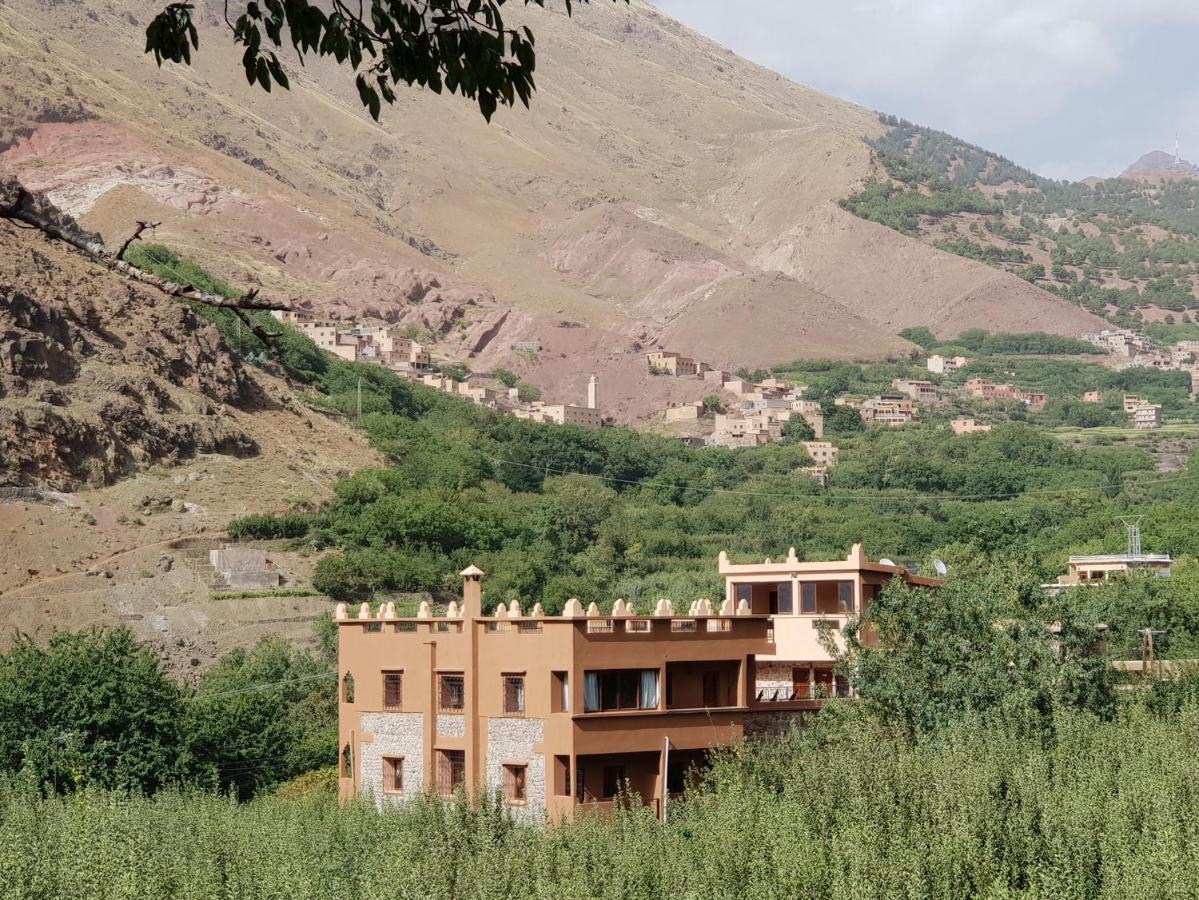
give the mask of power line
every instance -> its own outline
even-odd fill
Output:
[[[268,690],[284,685],[289,685],[329,679],[337,680],[337,672],[330,672],[294,679],[287,679],[275,682],[261,682],[245,688],[213,694],[197,694],[194,700],[199,701],[212,700],[249,693],[253,693]]]

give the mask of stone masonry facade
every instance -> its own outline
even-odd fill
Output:
[[[439,714],[436,719],[437,731],[437,737],[463,737],[465,734],[465,716],[461,714]]]
[[[534,746],[542,742],[544,734],[544,722],[539,719],[507,718],[490,718],[487,726],[486,783],[487,791],[504,793],[504,763],[527,764],[526,791],[526,805],[509,807],[515,819],[535,823],[544,823],[546,812],[546,775],[544,754],[534,752]]]
[[[360,758],[358,762],[362,794],[373,796],[377,806],[421,795],[424,790],[424,715],[419,713],[364,713],[361,721],[363,732],[373,735],[372,742],[359,741]],[[383,789],[384,757],[403,758],[404,792],[402,796],[385,793]]]
[[[757,662],[755,681],[757,690],[772,690],[778,688],[792,688],[793,680],[792,666],[788,664],[763,662]]]

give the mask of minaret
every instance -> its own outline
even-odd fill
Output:
[[[587,405],[589,409],[598,409],[598,379],[596,375],[592,374],[589,381],[588,388],[588,392]]]

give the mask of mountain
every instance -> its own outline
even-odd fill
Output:
[[[1154,176],[1148,172],[1166,164],[1162,154],[1150,154],[1134,167],[1143,171],[1132,177],[1067,183],[1042,178],[1004,158],[945,133],[886,115],[880,117],[884,132],[867,140],[874,153],[874,175],[856,192],[841,202],[845,210],[936,247],[1005,271],[1122,327],[1139,327],[1143,321],[1199,312],[1199,181],[1180,167],[1171,174]]]
[[[1145,154],[1123,171],[1119,177],[1133,179],[1182,177],[1187,178],[1199,177],[1199,166],[1182,159],[1176,160],[1175,156],[1159,150],[1155,150]]]
[[[469,102],[407,90],[377,125],[363,113],[349,77],[327,64],[288,65],[293,90],[268,95],[248,86],[214,1],[199,2],[201,50],[195,68],[157,67],[141,52],[148,8],[141,0],[20,1],[0,7],[0,76],[12,89],[0,94],[0,169],[16,174],[115,245],[138,219],[162,222],[154,237],[243,286],[261,286],[317,310],[414,324],[434,343],[434,356],[466,359],[477,369],[503,363],[544,388],[549,400],[581,397],[589,371],[601,373],[607,403],[631,417],[660,403],[660,379],[644,379],[641,352],[660,345],[724,366],[763,366],[805,356],[872,357],[911,348],[896,332],[911,325],[930,325],[945,336],[970,327],[1072,334],[1099,325],[1097,318],[1021,279],[855,216],[837,204],[865,185],[878,168],[866,142],[887,132],[874,113],[800,85],[745,61],[637,0],[629,7],[594,3],[567,16],[533,7],[522,14],[537,33],[539,89],[531,110],[502,110],[486,125]],[[513,340],[541,340],[539,356],[512,354]]]

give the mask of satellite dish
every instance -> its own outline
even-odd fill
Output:
[[[894,561],[888,558],[883,558],[879,560],[880,564],[893,567],[896,567],[897,565]]]
[[[947,575],[948,571],[947,567],[944,561],[938,558],[933,560],[933,567],[939,575],[943,577]]]

